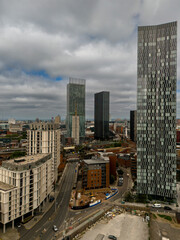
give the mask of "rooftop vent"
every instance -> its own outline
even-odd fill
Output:
[[[24,162],[26,160],[24,159],[14,159],[14,162],[17,163]]]

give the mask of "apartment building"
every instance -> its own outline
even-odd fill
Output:
[[[77,121],[77,117],[76,118],[76,122],[79,124],[78,129],[79,133],[78,134],[80,143],[81,142],[84,140],[85,136],[85,80],[83,79],[70,78],[67,87],[67,116],[66,121],[67,133],[67,137],[72,137],[74,124],[73,121],[73,116],[77,116],[78,116],[78,123]],[[75,142],[77,140],[76,138]]]
[[[176,92],[177,70],[177,22],[172,22],[153,26],[142,26],[138,28],[138,72],[137,95],[137,192],[140,194],[144,194],[172,198],[176,198]]]
[[[109,187],[109,160],[99,159],[86,159],[88,160],[84,160],[82,166],[82,188],[85,189],[105,188],[107,188]]]
[[[59,124],[53,123],[47,123],[43,122],[39,123],[36,122],[29,125],[31,129],[27,131],[27,141],[28,139],[27,155],[32,155],[40,153],[52,153],[53,164],[52,165],[52,176],[52,182],[57,181],[58,175],[58,167],[60,163],[60,133]]]
[[[3,225],[3,232],[5,232],[5,227],[7,223],[12,221],[12,226],[14,229],[14,220],[19,217],[22,217],[22,221],[26,213],[32,212],[32,216],[34,214],[34,210],[39,207],[52,191],[52,180],[51,182],[52,174],[52,162],[53,164],[52,154],[38,154],[31,156],[27,156],[2,162],[2,166],[0,168],[0,221]]]

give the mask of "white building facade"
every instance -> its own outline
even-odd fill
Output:
[[[30,130],[27,131],[27,139],[28,143],[27,152],[28,155],[32,155],[40,153],[52,153],[53,164],[52,165],[52,182],[57,181],[58,175],[58,167],[60,163],[60,140],[61,132],[60,134],[59,124],[51,123],[32,123],[34,124],[30,124]]]
[[[52,162],[53,162],[51,154],[38,154],[33,156],[28,156],[3,162],[0,168],[0,221],[4,226],[4,233],[5,231],[5,224],[12,221],[12,227],[14,227],[14,220],[19,217],[23,217],[26,213],[31,212],[34,214],[34,209],[38,208],[43,202],[50,194],[52,190],[52,183],[51,179],[52,175]]]

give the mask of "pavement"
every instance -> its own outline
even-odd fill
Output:
[[[0,233],[0,240],[2,239],[3,240],[19,240],[20,238],[20,236],[16,228],[12,229],[13,228],[9,227],[6,232],[7,233],[2,233],[2,230]]]
[[[52,230],[54,224],[55,225],[59,228],[62,224],[65,218],[68,211],[68,206],[71,192],[73,184],[74,184],[74,176],[75,171],[74,171],[76,163],[68,163],[66,169],[66,174],[63,174],[61,182],[60,181],[60,186],[57,186],[56,190],[58,194],[56,194],[56,199],[51,203],[47,202],[42,209],[43,213],[41,216],[36,216],[24,227],[23,225],[22,227],[18,229],[20,233],[21,237],[20,238],[21,240],[36,239],[50,240],[55,234],[56,233]],[[56,203],[56,208],[55,205],[55,201]]]
[[[33,227],[22,234],[20,239],[23,240],[32,239],[30,240],[37,239],[50,240],[51,238],[55,236],[55,232],[53,230],[53,225],[55,225],[59,228],[63,223],[66,217],[67,211],[68,213],[70,194],[71,196],[71,192],[74,182],[75,170],[76,163],[68,163],[66,173],[62,178],[61,184],[58,195],[57,195],[55,200],[50,208],[37,223]],[[55,206],[56,203],[56,208]]]
[[[104,235],[106,237],[102,238],[105,240],[109,240],[108,235],[113,235],[118,238],[116,239],[118,240],[122,239],[135,240],[148,240],[149,238],[149,231],[147,223],[143,221],[143,218],[138,216],[132,215],[125,213],[122,214],[117,216],[108,222],[107,222],[103,220],[99,223],[96,224],[89,230],[80,238],[78,239],[85,240],[89,240],[96,239],[97,235],[100,234]]]
[[[169,223],[165,220],[161,219],[161,220],[154,219],[151,221],[150,228],[150,239],[153,240],[163,240],[161,239],[167,240],[180,240],[180,226],[175,226],[174,224],[170,223]]]

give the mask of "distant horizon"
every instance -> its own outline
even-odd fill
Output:
[[[16,121],[36,121],[36,119],[19,119],[13,118],[9,118],[7,119],[0,119],[0,121],[7,121],[11,119],[14,119]],[[118,119],[123,121],[128,120],[129,122],[130,118],[129,119],[127,118],[121,119],[123,118],[115,118],[110,120],[109,121],[109,122],[113,121],[118,120]],[[49,119],[41,119],[39,118],[40,121],[51,121],[52,119],[51,118]],[[94,119],[89,119],[89,118],[84,121],[94,121]],[[61,121],[65,121],[67,119],[61,119]],[[56,119],[54,118],[53,118],[54,121]]]

